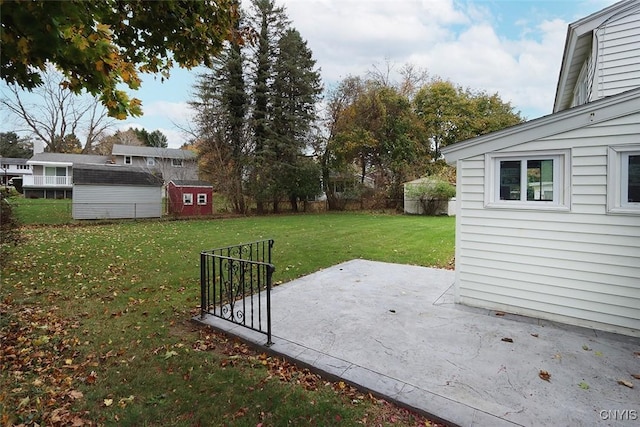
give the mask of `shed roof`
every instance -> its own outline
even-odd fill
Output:
[[[185,159],[187,160],[196,158],[196,153],[192,151],[188,150],[155,147],[137,146],[114,144],[112,150],[112,155],[121,155],[145,157],[153,157],[170,159]]]
[[[162,177],[153,174],[146,170],[128,166],[114,165],[99,165],[79,164],[74,166],[74,184],[86,185],[91,184],[118,185],[127,185],[146,186],[161,187],[163,183]]]
[[[177,187],[200,187],[213,188],[212,184],[208,182],[200,180],[173,180],[169,182],[172,183]]]
[[[584,127],[593,125],[631,114],[640,112],[640,88],[638,88],[559,112],[501,130],[444,147],[441,151],[448,163],[453,163],[458,160],[500,150]]]

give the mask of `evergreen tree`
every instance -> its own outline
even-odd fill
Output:
[[[253,60],[255,71],[253,78],[253,108],[251,117],[254,145],[254,162],[251,177],[251,191],[256,201],[258,213],[262,213],[264,209],[264,201],[273,196],[274,184],[270,179],[271,175],[269,171],[270,166],[268,159],[271,154],[268,142],[269,132],[270,110],[272,106],[270,88],[273,81],[273,69],[278,40],[288,23],[283,7],[276,7],[273,0],[253,0],[252,5],[253,10],[252,23],[258,35],[256,42],[256,50]]]
[[[130,128],[136,135],[145,147],[168,148],[168,138],[159,130],[157,130],[150,132],[143,128]]]
[[[15,158],[30,158],[33,154],[33,144],[29,141],[21,138],[14,132],[0,132],[0,157]]]
[[[246,62],[238,36],[233,38],[220,57],[215,60],[210,72],[199,76],[196,86],[196,97],[190,104],[197,111],[196,122],[199,138],[197,144],[200,155],[201,169],[205,176],[212,181],[218,190],[225,195],[232,204],[235,212],[242,213],[246,212],[245,191],[243,183],[247,166],[248,142],[247,120],[249,101],[246,89],[244,70]],[[240,20],[234,28],[235,33],[240,33]]]
[[[309,144],[309,136],[312,124],[317,120],[315,107],[322,90],[319,71],[314,70],[315,62],[306,43],[295,29],[288,29],[278,42],[278,52],[274,65],[274,81],[272,87],[272,125],[269,139],[270,147],[270,170],[272,177],[270,181],[275,188],[274,195],[274,210],[277,210],[277,202],[280,196],[288,197],[295,209],[297,196],[297,178],[303,170],[308,170],[306,162],[302,162],[304,152]]]

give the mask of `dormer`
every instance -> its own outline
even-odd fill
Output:
[[[629,90],[640,87],[640,0],[624,0],[569,25],[556,94],[553,112],[557,112]]]

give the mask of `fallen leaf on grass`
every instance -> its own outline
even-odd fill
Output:
[[[540,370],[538,375],[539,375],[540,378],[545,381],[550,382],[550,379],[551,375],[545,370]]]
[[[18,408],[21,408],[29,404],[30,400],[30,399],[28,396],[20,400]]]
[[[619,379],[617,382],[619,383],[617,384],[623,385],[629,388],[633,388],[635,386],[630,381],[626,381],[626,380]]]
[[[69,395],[72,399],[77,400],[82,398],[83,397],[83,393],[79,391],[75,390],[73,390],[69,392]]]
[[[113,399],[104,399],[103,402],[105,407],[110,407],[113,403]]]
[[[176,356],[179,354],[175,351],[171,350],[166,352],[164,358],[167,359],[174,356]]]
[[[127,405],[127,403],[131,403],[133,402],[135,398],[134,395],[131,395],[127,398],[121,398],[119,401],[119,405],[121,408],[125,408]]]

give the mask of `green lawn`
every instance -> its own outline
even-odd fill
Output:
[[[72,222],[72,205],[70,199],[27,199],[20,196],[9,198],[9,203],[22,224],[26,225],[43,224],[47,225],[60,224],[64,224]]]
[[[107,425],[288,425],[356,425],[367,424],[424,425],[425,420],[362,393],[342,383],[333,384],[278,359],[254,351],[221,335],[188,322],[199,309],[199,251],[266,238],[274,238],[275,283],[280,283],[350,259],[358,258],[428,266],[449,267],[454,253],[454,218],[342,213],[182,221],[129,221],[107,224],[32,227],[23,229],[24,242],[16,248],[10,262],[2,267],[0,298],[0,424],[54,424],[58,421]]]

